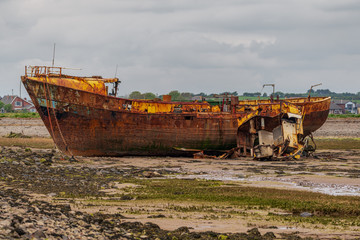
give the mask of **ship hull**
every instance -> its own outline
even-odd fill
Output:
[[[68,155],[83,156],[123,156],[127,155],[172,156],[189,155],[189,149],[195,150],[216,151],[228,150],[237,146],[238,120],[243,117],[244,113],[221,112],[217,113],[196,112],[180,113],[160,113],[134,112],[124,109],[128,100],[94,93],[43,82],[24,77],[22,81],[43,121],[58,148]],[[294,102],[306,112],[304,119],[304,134],[307,135],[319,128],[325,121],[329,112],[330,99],[308,103],[304,101]]]
[[[44,123],[59,149],[70,155],[93,156],[153,155],[162,156],[172,156],[187,155],[188,152],[180,149],[197,149],[213,151],[218,151],[230,149],[236,146],[237,119],[240,115],[223,114],[189,113],[185,114],[179,113],[163,114],[135,113],[117,110],[117,106],[123,103],[117,103],[117,98],[106,96],[100,96],[88,92],[76,91],[59,86],[53,85],[48,86],[50,102],[46,100],[44,85],[39,82],[27,80],[24,84]],[[96,99],[91,103],[89,99]]]

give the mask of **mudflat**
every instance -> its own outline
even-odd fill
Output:
[[[206,159],[150,157],[96,158],[78,157],[74,159],[64,156],[51,145],[44,147],[28,147],[42,140],[52,142],[45,134],[40,137],[39,132],[47,132],[40,119],[1,119],[0,124],[11,126],[19,133],[32,136],[32,138],[16,138],[19,147],[9,146],[13,143],[3,142],[0,157],[0,172],[2,189],[0,197],[2,215],[0,222],[0,236],[28,238],[39,236],[50,238],[130,239],[272,239],[278,238],[287,239],[316,238],[325,239],[355,239],[360,237],[360,149],[321,149],[312,156],[292,161],[256,161],[246,158],[220,160],[216,159]],[[318,131],[323,135],[315,134],[316,138],[333,136],[323,134],[333,131],[331,126],[340,126],[329,121]],[[0,135],[6,135],[11,132],[7,128]],[[342,120],[344,127],[349,126],[347,120]],[[31,134],[33,126],[38,129]]]

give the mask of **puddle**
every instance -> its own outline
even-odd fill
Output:
[[[308,191],[316,192],[325,194],[329,195],[340,196],[360,196],[360,185],[329,184],[325,183],[313,183],[313,182],[290,179],[278,177],[265,177],[253,176],[247,177],[244,175],[230,171],[214,171],[209,173],[203,174],[181,175],[175,176],[171,176],[172,178],[187,179],[201,179],[208,180],[231,181],[237,181],[241,182],[244,181],[256,184],[255,182],[263,182],[262,187],[271,187],[292,189]]]

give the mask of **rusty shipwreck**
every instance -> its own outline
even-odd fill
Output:
[[[116,91],[109,94],[107,84],[113,84],[116,90],[119,82],[117,78],[106,79],[99,77],[77,77],[63,74],[64,69],[59,67],[30,66],[25,68],[25,75],[21,77],[23,83],[36,108],[53,139],[57,147],[66,154],[74,156],[110,156],[139,155],[176,156],[199,150],[210,151],[219,151],[233,149],[240,155],[258,158],[274,158],[295,157],[299,155],[306,146],[307,138],[324,123],[328,115],[330,103],[330,97],[318,97],[239,101],[237,96],[226,98],[216,104],[207,101],[197,102],[175,102],[165,96],[163,100],[149,100],[127,99],[116,97]]]

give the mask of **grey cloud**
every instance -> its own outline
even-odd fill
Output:
[[[174,1],[164,0],[124,1],[108,0],[104,1],[84,0],[75,1],[37,0],[0,1],[0,82],[6,87],[0,88],[0,95],[9,94],[12,89],[18,89],[20,76],[26,64],[51,64],[53,42],[57,44],[55,64],[67,67],[81,68],[84,70],[70,72],[79,75],[102,75],[106,77],[113,77],[115,70],[115,65],[119,63],[119,76],[123,80],[121,94],[127,94],[134,90],[149,91],[161,94],[174,89],[193,92],[250,91],[258,91],[265,82],[276,82],[280,91],[304,92],[312,83],[323,82],[323,87],[336,91],[358,91],[360,84],[357,79],[360,71],[357,65],[360,51],[359,42],[360,7],[357,1],[294,1],[274,0],[268,1],[252,0],[240,1],[192,0]]]

